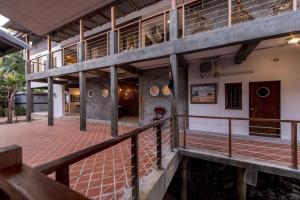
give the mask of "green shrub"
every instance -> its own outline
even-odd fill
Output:
[[[6,116],[6,112],[5,109],[1,109],[0,112],[0,117],[5,117]]]
[[[22,116],[26,115],[27,112],[25,107],[19,106],[18,105],[15,109],[15,115],[18,116]]]

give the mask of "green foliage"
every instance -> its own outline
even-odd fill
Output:
[[[18,116],[22,116],[26,115],[27,112],[25,107],[21,106],[17,106],[15,109],[15,115]]]
[[[2,108],[0,111],[0,117],[6,117],[7,115],[7,109]]]

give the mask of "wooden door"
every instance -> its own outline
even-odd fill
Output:
[[[249,107],[250,109],[249,114],[250,112],[250,118],[273,119],[280,119],[280,81],[270,81],[268,82],[251,82],[249,85],[249,91],[250,103]],[[260,135],[265,136],[280,137],[280,122],[268,122],[254,121],[250,121],[250,135]]]

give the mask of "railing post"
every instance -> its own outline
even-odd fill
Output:
[[[228,156],[231,157],[232,157],[232,121],[230,118],[228,121]]]
[[[297,149],[297,124],[296,122],[292,122],[291,127],[291,145],[292,161],[292,168],[297,169],[298,169],[298,157],[297,152],[298,154]]]
[[[157,144],[157,165],[158,169],[162,169],[162,140],[161,133],[162,135],[161,127],[162,129],[162,124],[158,124],[156,128]]]
[[[47,62],[47,66],[45,66],[45,68],[50,69],[52,69],[52,47],[50,35],[47,35],[47,43],[48,49]]]
[[[186,37],[185,36],[185,5],[183,5],[182,8],[182,38]]]
[[[56,181],[57,181],[69,187],[69,166],[63,168],[56,170],[55,176],[56,174]]]
[[[136,135],[131,138],[131,163],[132,187],[132,197],[134,200],[138,200],[139,198],[139,179],[138,175],[139,169],[138,163],[139,165],[138,147],[138,135]]]
[[[184,126],[183,127],[184,131],[183,129],[184,133],[183,139],[184,145],[183,143],[184,150],[186,147],[186,130],[187,126],[186,128],[187,119],[188,118],[184,117]]]
[[[293,11],[296,11],[297,9],[297,0],[293,0]]]
[[[139,41],[139,48],[142,48],[142,23],[140,19],[139,21],[139,37],[138,35]]]

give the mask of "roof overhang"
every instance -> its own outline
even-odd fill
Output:
[[[36,0],[9,0],[11,1],[4,0],[0,0],[0,13],[19,25],[31,31],[35,34],[41,36],[47,34],[56,29],[81,17],[97,9],[107,5],[115,1],[113,0],[90,0],[86,1],[78,0],[42,0],[44,1]]]
[[[21,40],[7,33],[2,30],[0,30],[0,57],[14,52],[18,51],[22,49],[28,49],[32,47]]]

